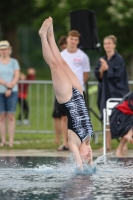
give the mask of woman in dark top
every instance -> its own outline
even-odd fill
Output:
[[[99,83],[98,86],[98,107],[100,111],[101,117],[101,121],[103,118],[103,110],[106,106],[106,101],[110,98],[121,98],[126,94],[129,92],[127,74],[124,60],[120,54],[116,53],[116,49],[115,51],[116,46],[116,42],[117,40],[115,36],[111,35],[106,37],[105,37],[103,41],[103,46],[106,54],[104,57],[100,58],[95,69],[95,75]],[[107,134],[107,149],[110,150],[111,146],[111,135],[109,131]]]
[[[125,96],[124,97],[122,101],[113,108],[111,116],[110,125],[111,134],[112,138],[113,139],[121,137],[121,140],[116,152],[116,156],[118,157],[122,157],[122,154],[123,148],[127,141],[130,143],[133,143],[133,137],[132,139],[133,133],[133,91],[131,91]]]

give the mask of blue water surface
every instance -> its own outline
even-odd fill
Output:
[[[102,156],[94,159],[93,165],[91,167],[85,164],[83,171],[78,170],[71,156],[70,158],[46,157],[0,157],[0,199],[3,200],[56,200],[60,199],[71,200],[76,200],[80,199],[87,200],[111,200],[124,199],[133,200],[133,159],[129,158],[124,158],[120,159],[112,157],[108,155],[109,156]]]

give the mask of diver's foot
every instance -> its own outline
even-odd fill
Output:
[[[51,23],[48,29],[48,36],[54,35],[53,34],[53,22],[51,17],[49,17],[49,20]]]
[[[47,18],[43,23],[39,31],[39,35],[42,36],[43,34],[47,34],[47,32],[51,24],[51,19],[49,18]]]

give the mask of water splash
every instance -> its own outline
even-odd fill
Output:
[[[47,172],[45,173],[49,172],[47,173],[53,172],[56,170],[54,168],[50,166],[43,165],[41,166],[35,167],[34,170],[39,172],[40,171]]]
[[[5,158],[1,158],[0,163],[0,191],[1,195],[7,199],[14,194],[13,199],[17,199],[21,200],[26,199],[28,200],[33,199],[47,199],[48,196],[53,195],[48,199],[85,199],[89,200],[96,199],[114,199],[112,200],[121,199],[132,199],[133,193],[133,183],[132,179],[133,175],[133,159],[124,158],[122,159],[115,158],[112,154],[108,154],[105,156],[100,156],[94,160],[91,166],[84,162],[84,169],[82,172],[77,169],[74,161],[72,157],[66,158],[26,158],[17,158],[13,159]]]

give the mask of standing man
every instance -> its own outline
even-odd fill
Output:
[[[89,77],[89,73],[91,69],[90,68],[90,63],[89,58],[82,50],[78,48],[78,46],[80,39],[80,34],[79,32],[75,30],[70,30],[72,31],[69,31],[67,39],[67,45],[66,49],[61,52],[61,54],[63,58],[69,66],[74,73],[75,73],[79,80],[82,86],[84,93],[85,91],[85,85],[87,82]]]

